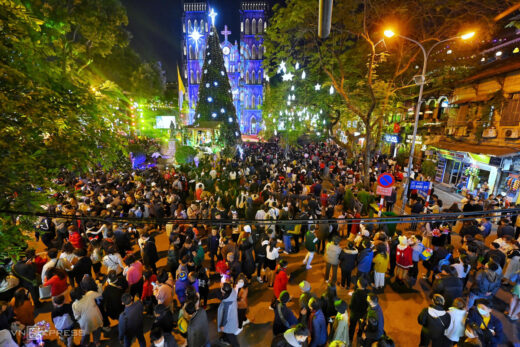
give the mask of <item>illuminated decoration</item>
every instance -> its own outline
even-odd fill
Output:
[[[225,113],[225,109],[223,108],[221,108],[220,111],[222,114]]]
[[[290,73],[284,73],[286,74],[282,75],[282,80],[285,81],[292,81],[292,80],[294,76],[293,74],[289,72]]]
[[[298,61],[297,63],[296,61],[295,70],[298,70],[300,66]]]
[[[295,90],[295,86],[293,84],[291,87],[291,91],[294,91]]]
[[[213,102],[213,98],[211,97],[209,97],[207,98],[208,102]],[[208,86],[209,88],[209,83]]]
[[[334,94],[334,88],[335,87],[331,86],[329,91],[330,95]]]
[[[304,80],[306,78],[306,74],[304,70],[303,71],[301,75],[302,80]]]
[[[495,56],[500,57],[502,55],[502,51],[497,51],[495,54]]]
[[[483,62],[487,59],[484,57],[480,60]]]
[[[229,123],[232,123],[233,122],[233,118],[231,117],[229,117],[228,120]]]
[[[216,119],[217,115],[216,113],[212,113],[211,115],[214,119],[215,117]]]
[[[209,88],[210,86],[210,84],[208,83],[206,83],[206,88]]]
[[[452,54],[452,50],[450,49],[445,53],[449,55],[450,54]]]
[[[228,76],[233,103],[241,134],[257,134],[262,128],[262,106],[264,99],[264,81],[269,83],[269,78],[263,66],[263,54],[265,50],[263,39],[264,29],[253,34],[250,29],[254,18],[258,24],[261,18],[263,24],[267,23],[266,18],[267,5],[262,1],[256,1],[252,3],[243,2],[240,6],[240,11],[233,19],[242,23],[243,29],[240,33],[240,39],[232,44],[229,27],[223,26],[222,36],[215,31],[215,35],[220,38],[220,45],[225,65],[217,70],[218,77]],[[212,73],[203,70],[209,68],[203,67],[204,58],[211,60],[211,66],[217,65],[217,60],[207,48],[210,36],[213,39],[212,30],[205,31],[207,27],[212,25],[212,18],[208,16],[213,12],[220,14],[218,6],[213,9],[205,3],[195,3],[184,2],[183,24],[187,28],[183,38],[187,45],[181,70],[187,87],[188,115],[185,119],[185,125],[192,124],[196,119],[196,104],[202,100],[207,101],[208,93],[203,97],[199,97],[199,90],[208,82],[214,92],[215,87],[228,89],[219,78],[203,79]],[[220,111],[221,105],[217,105],[217,97],[213,93],[215,108],[205,114],[201,113],[201,120],[210,116],[212,111],[217,111],[217,119],[220,119]],[[189,35],[193,29],[197,29],[202,36],[197,49],[194,42]],[[223,120],[227,125],[228,115],[232,113],[231,107],[225,106],[226,114]],[[194,26],[195,21],[199,24],[202,19],[206,27]],[[250,24],[247,33],[244,26],[246,18]],[[246,72],[249,72],[249,83],[246,83]],[[254,108],[252,101],[253,97],[255,101]],[[199,84],[202,78],[203,84]]]
[[[286,64],[283,60],[280,64],[279,69],[278,67],[277,73],[283,72],[285,75],[286,71]]]
[[[513,51],[514,54],[518,53],[519,51],[520,53],[520,49],[517,47],[515,47]]]
[[[218,82],[216,81],[213,82],[214,86],[218,86]]]
[[[211,58],[209,61],[208,59],[208,64],[211,64],[212,62]]]
[[[210,17],[212,21],[212,24],[214,27],[215,23],[215,17],[219,14],[215,12],[213,8],[209,11],[211,12],[207,15]]]
[[[195,29],[190,33],[189,37],[195,42],[197,48],[200,40],[203,36],[197,29]]]
[[[321,89],[321,86],[318,82],[314,87],[315,90],[318,91]]]

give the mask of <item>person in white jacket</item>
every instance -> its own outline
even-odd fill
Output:
[[[108,254],[103,257],[103,265],[108,268],[107,269],[107,273],[112,270],[116,271],[116,274],[121,274],[125,266],[124,264],[121,256],[113,246],[108,249]]]
[[[451,318],[449,327],[445,330],[444,334],[450,341],[454,343],[458,343],[460,339],[464,336],[465,332],[465,324],[467,313],[465,309],[466,304],[462,298],[458,298],[453,301],[452,307],[449,308],[448,312]]]
[[[100,346],[101,329],[103,325],[103,318],[95,299],[102,295],[101,291],[101,287],[98,282],[98,291],[89,291],[85,293],[81,288],[76,288],[71,294],[71,299],[74,300],[72,307],[75,318],[78,322],[83,334],[81,341],[81,346],[90,345],[90,335],[93,335],[95,346]]]

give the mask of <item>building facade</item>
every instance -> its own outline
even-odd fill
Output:
[[[263,34],[268,26],[266,18],[268,7],[264,1],[251,1],[249,2],[242,2],[239,10],[240,28],[240,42],[231,43],[227,38],[231,33],[225,24],[221,33],[223,40],[221,44],[226,69],[230,83],[238,120],[242,134],[256,134],[262,129],[262,112],[261,108],[264,99],[263,90],[265,79],[262,64],[265,51],[263,44]],[[206,37],[211,26],[210,9],[206,2],[186,2],[184,6],[183,25],[183,76],[186,89],[189,108],[187,124],[192,124],[194,120],[195,109],[198,101],[199,84],[201,80],[201,72],[204,62]]]

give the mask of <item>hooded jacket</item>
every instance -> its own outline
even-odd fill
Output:
[[[231,290],[230,294],[227,298],[223,298],[218,308],[217,324],[217,328],[223,327],[223,332],[229,334],[235,334],[238,329],[238,317],[237,298],[237,294],[235,290]]]
[[[475,286],[473,290],[476,293],[480,295],[485,296],[489,292],[493,293],[490,295],[494,296],[500,287],[501,285],[501,276],[495,272],[488,269],[478,270],[475,280]]]
[[[291,328],[293,329],[288,329],[285,333],[275,336],[273,340],[272,339],[271,347],[300,347],[303,345],[299,342],[298,342],[296,338],[294,333],[296,329],[297,328]]]
[[[373,252],[371,248],[364,248],[358,255],[358,271],[362,272],[367,273],[370,271],[373,259]]]
[[[423,309],[418,317],[418,322],[422,327],[422,332],[427,335],[436,338],[444,335],[445,330],[450,326],[451,318],[449,314],[441,307],[436,305],[431,306]]]
[[[495,333],[495,335],[491,337],[490,341],[483,341],[483,347],[494,347],[501,343],[503,334],[503,327],[501,321],[492,314],[491,313],[490,319],[487,325],[487,330],[492,329]],[[478,311],[478,309],[474,306],[469,310],[467,318],[467,322],[474,323],[478,326],[482,328],[483,322],[483,318]]]
[[[312,317],[311,328],[311,341],[309,345],[311,347],[315,347],[323,345],[327,342],[327,324],[323,313],[321,309],[316,311]]]

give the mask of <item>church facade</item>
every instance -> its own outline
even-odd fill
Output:
[[[239,10],[240,18],[240,42],[231,43],[227,38],[231,34],[226,25],[221,32],[221,36],[224,40],[221,44],[225,65],[229,79],[241,133],[256,135],[262,128],[262,112],[261,108],[264,99],[263,88],[265,77],[262,65],[264,53],[263,34],[267,27],[266,15],[268,7],[264,1],[250,1],[242,2]],[[194,123],[195,110],[198,100],[198,93],[205,53],[205,42],[211,25],[210,10],[206,2],[185,2],[183,18],[183,64],[182,68],[189,106],[188,124]]]

